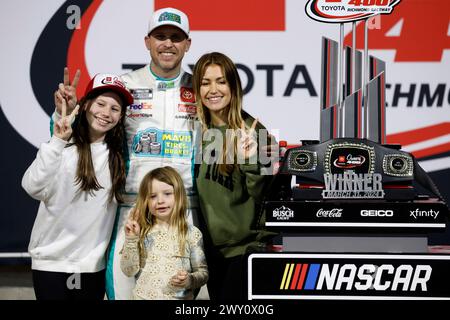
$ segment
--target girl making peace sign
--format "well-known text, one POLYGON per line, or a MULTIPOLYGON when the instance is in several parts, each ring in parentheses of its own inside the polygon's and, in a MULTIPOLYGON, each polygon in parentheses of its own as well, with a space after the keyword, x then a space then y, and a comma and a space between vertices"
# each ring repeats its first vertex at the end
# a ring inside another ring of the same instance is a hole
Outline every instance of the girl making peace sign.
POLYGON ((196 227, 188 224, 186 219, 187 203, 187 197, 182 178, 174 168, 167 166, 152 170, 145 175, 140 185, 136 206, 131 212, 125 227, 126 240, 123 247, 121 261, 121 270, 129 277, 136 276, 137 280, 133 292, 135 300, 153 300, 194 299, 194 290, 205 284, 208 278, 208 271, 203 248, 202 234, 196 227))
MULTIPOLYGON (((67 116, 66 112, 68 103, 74 102, 60 90, 55 92, 55 104, 61 112, 61 118, 55 121, 50 141, 41 145, 36 158, 24 174, 22 181, 22 186, 30 196, 41 202, 33 228, 29 245, 29 252, 32 258, 33 281, 36 299, 103 299, 105 291, 105 254, 113 227, 116 209, 125 180, 125 166, 122 157, 123 133, 123 123, 126 106, 132 103, 133 99, 117 76, 109 74, 100 74, 92 78, 79 105, 67 116)), ((79 75, 74 80, 75 87, 79 75)))

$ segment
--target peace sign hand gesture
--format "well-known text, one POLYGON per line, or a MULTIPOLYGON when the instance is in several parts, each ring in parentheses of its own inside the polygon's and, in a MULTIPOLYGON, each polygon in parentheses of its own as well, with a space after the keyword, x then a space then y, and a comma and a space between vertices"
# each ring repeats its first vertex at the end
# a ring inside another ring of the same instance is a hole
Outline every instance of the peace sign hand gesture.
POLYGON ((137 219, 136 214, 136 209, 133 209, 129 214, 127 221, 125 225, 125 232, 126 236, 139 236, 140 234, 140 226, 136 219, 137 219))
POLYGON ((257 146, 258 148, 256 130, 255 130, 258 120, 259 119, 255 119, 248 131, 245 127, 245 122, 243 121, 239 130, 238 137, 238 143, 237 150, 239 158, 247 160, 253 157, 257 154, 257 146))
POLYGON ((68 141, 72 134, 72 129, 71 125, 73 120, 77 114, 79 109, 79 104, 75 107, 69 116, 66 115, 67 105, 66 101, 61 95, 58 91, 55 94, 55 101, 58 100, 58 102, 61 106, 61 119, 60 119, 54 123, 54 127, 53 131, 55 136, 63 140, 68 141))
POLYGON ((56 93, 59 93, 67 102, 66 107, 68 112, 72 112, 77 105, 77 101, 76 90, 80 77, 80 69, 77 70, 73 79, 72 83, 70 83, 69 70, 66 66, 64 69, 64 83, 59 83, 58 89, 55 93, 55 103, 56 109, 59 114, 62 114, 62 106, 61 102, 57 98, 56 93))

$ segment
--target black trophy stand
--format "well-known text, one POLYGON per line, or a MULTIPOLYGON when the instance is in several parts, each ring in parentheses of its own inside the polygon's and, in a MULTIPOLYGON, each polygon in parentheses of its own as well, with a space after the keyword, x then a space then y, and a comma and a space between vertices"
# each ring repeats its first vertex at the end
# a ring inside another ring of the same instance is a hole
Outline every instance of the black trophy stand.
POLYGON ((364 22, 365 30, 364 68, 362 68, 362 55, 356 48, 356 22, 353 21, 353 48, 343 47, 344 24, 340 22, 340 43, 323 37, 322 44, 321 131, 320 141, 302 141, 302 145, 287 150, 264 203, 266 228, 280 233, 281 245, 277 250, 248 253, 248 299, 319 300, 450 300, 450 252, 431 252, 428 245, 428 233, 446 231, 449 209, 430 178, 411 154, 401 150, 401 145, 386 144, 385 123, 385 62, 368 55, 368 19, 364 22))

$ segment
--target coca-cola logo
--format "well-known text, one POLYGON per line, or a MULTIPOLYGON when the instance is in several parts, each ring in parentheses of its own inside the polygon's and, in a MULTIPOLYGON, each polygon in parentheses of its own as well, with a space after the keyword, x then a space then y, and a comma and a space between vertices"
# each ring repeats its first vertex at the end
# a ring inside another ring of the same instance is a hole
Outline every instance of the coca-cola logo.
POLYGON ((316 216, 316 217, 321 218, 341 218, 343 210, 342 208, 334 208, 330 210, 325 210, 322 208, 321 208, 317 211, 316 216))

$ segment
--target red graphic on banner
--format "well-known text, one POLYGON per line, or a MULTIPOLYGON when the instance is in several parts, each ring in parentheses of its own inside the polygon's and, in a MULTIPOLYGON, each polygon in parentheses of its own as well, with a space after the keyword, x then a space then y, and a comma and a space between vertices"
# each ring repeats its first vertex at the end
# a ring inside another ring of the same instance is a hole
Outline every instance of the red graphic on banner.
MULTIPOLYGON (((369 49, 396 49, 395 62, 441 62, 444 49, 450 49, 450 37, 447 35, 449 23, 450 1, 446 0, 431 0, 427 1, 415 0, 410 0, 406 1, 402 1, 396 8, 393 14, 381 16, 381 29, 377 29, 369 30, 369 49), (402 20, 403 22, 399 36, 386 36, 386 33, 398 23, 402 20)), ((364 49, 363 39, 364 31, 364 27, 361 22, 357 27, 357 49, 364 49)), ((345 44, 351 46, 352 36, 351 32, 345 36, 345 44)))
POLYGON ((244 31, 285 31, 285 0, 248 0, 244 1, 240 0, 228 0, 225 2, 219 2, 208 0, 155 0, 154 4, 155 10, 166 7, 174 7, 179 9, 186 13, 189 17, 191 30, 218 31, 216 30, 227 31, 235 30, 244 31))
MULTIPOLYGON (((450 134, 450 122, 445 122, 439 124, 426 127, 422 128, 415 129, 395 134, 391 134, 387 136, 387 142, 395 144, 401 144, 403 147, 409 145, 422 142, 428 140, 434 139, 450 134)), ((413 151, 412 154, 417 158, 421 158, 431 156, 450 151, 450 143, 446 142, 446 143, 437 144, 437 145, 413 151)))

